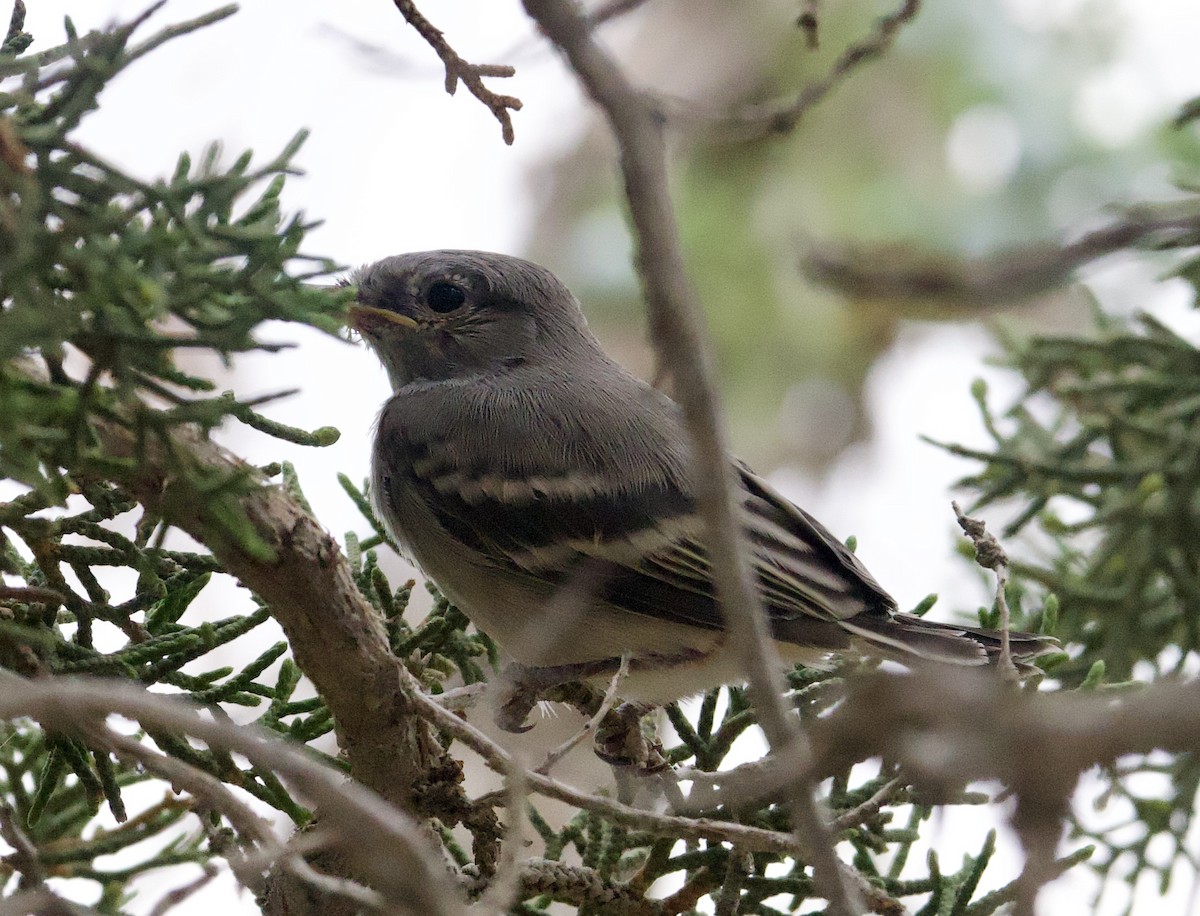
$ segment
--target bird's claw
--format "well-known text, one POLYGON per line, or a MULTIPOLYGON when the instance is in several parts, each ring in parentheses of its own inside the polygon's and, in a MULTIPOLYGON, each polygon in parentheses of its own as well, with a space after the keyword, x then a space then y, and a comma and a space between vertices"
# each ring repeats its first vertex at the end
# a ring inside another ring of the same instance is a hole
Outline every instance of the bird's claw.
POLYGON ((634 769, 641 775, 651 775, 661 771, 669 765, 664 755, 661 743, 652 735, 647 735, 642 728, 642 718, 651 708, 639 704, 625 703, 613 710, 602 722, 598 728, 594 740, 594 752, 603 760, 613 766, 634 769))
POLYGON ((524 733, 533 727, 524 723, 536 704, 548 691, 600 674, 616 670, 620 663, 620 659, 603 659, 597 661, 555 666, 533 667, 512 663, 503 672, 503 682, 507 684, 506 697, 499 707, 495 720, 498 727, 511 733, 524 733))
POLYGON ((525 692, 515 692, 496 710, 495 721, 497 727, 509 733, 520 734, 532 730, 533 726, 525 723, 530 713, 537 702, 536 697, 525 692))

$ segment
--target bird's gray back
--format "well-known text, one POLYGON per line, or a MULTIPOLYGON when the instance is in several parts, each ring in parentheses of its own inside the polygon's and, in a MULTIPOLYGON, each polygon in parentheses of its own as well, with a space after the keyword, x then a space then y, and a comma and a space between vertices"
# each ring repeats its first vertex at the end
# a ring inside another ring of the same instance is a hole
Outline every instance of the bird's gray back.
POLYGON ((405 449, 412 461, 441 461, 447 469, 475 478, 494 475, 519 481, 528 477, 558 479, 574 476, 584 487, 590 478, 600 478, 623 489, 667 483, 691 494, 688 441, 677 406, 667 398, 616 367, 603 366, 601 372, 586 372, 584 384, 559 372, 524 367, 489 377, 412 384, 401 389, 385 404, 379 420, 380 447, 405 449))

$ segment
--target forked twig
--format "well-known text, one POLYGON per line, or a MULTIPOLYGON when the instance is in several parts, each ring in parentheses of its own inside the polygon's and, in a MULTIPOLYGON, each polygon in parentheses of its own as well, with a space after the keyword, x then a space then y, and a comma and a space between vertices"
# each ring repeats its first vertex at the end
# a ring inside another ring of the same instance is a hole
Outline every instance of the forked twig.
POLYGON ((484 84, 484 78, 507 78, 515 75, 516 69, 509 65, 473 64, 467 61, 456 52, 446 39, 443 32, 436 27, 420 12, 411 0, 393 0, 395 6, 404 18, 436 52, 445 67, 445 91, 453 96, 460 81, 465 85, 470 93, 487 107, 500 123, 505 144, 512 145, 515 137, 510 111, 521 110, 523 102, 514 96, 495 93, 484 84))

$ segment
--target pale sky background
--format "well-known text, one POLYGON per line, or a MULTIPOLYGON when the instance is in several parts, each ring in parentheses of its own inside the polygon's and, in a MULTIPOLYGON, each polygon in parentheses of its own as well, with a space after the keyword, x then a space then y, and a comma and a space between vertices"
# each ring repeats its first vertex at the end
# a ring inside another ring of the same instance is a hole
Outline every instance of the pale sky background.
MULTIPOLYGON (((77 139, 143 178, 169 174, 181 149, 197 155, 208 141, 220 137, 230 158, 250 147, 266 160, 302 125, 314 131, 298 160, 308 176, 289 181, 284 204, 326 220, 309 238, 308 250, 353 265, 407 250, 452 247, 519 252, 532 215, 531 194, 541 166, 580 136, 585 112, 573 82, 548 50, 530 50, 531 29, 514 0, 428 1, 421 6, 468 60, 504 62, 520 47, 518 77, 493 84, 525 101, 515 119, 517 144, 505 147, 494 118, 462 88, 453 99, 443 92, 441 64, 386 0, 289 1, 249 0, 233 19, 177 42, 136 64, 105 93, 102 110, 87 120, 77 139), (389 49, 394 58, 372 60, 350 36, 389 49)), ((918 433, 953 441, 980 441, 979 420, 967 390, 974 376, 987 376, 999 400, 1013 381, 981 365, 991 348, 986 333, 974 327, 912 324, 872 373, 869 388, 876 437, 850 451, 822 485, 783 471, 774 480, 839 534, 857 533, 860 555, 904 608, 914 605, 933 587, 944 593, 974 588, 969 571, 948 559, 953 532, 948 484, 971 468, 918 441, 918 433)), ((253 460, 291 459, 319 518, 335 533, 365 527, 334 481, 339 470, 360 481, 367 469, 370 426, 388 388, 380 368, 362 348, 280 325, 270 335, 301 344, 283 355, 242 359, 234 383, 242 396, 301 386, 304 393, 268 411, 276 419, 310 428, 335 424, 344 434, 338 445, 322 450, 292 448, 252 433, 235 432, 226 440, 253 460)), ((1200 31, 1200 4, 1193 0, 1124 1, 1131 26, 1124 38, 1124 61, 1097 74, 1080 88, 1076 115, 1099 141, 1117 145, 1200 89, 1200 64, 1193 50, 1200 31)), ((1010 166, 1021 139, 985 112, 949 133, 946 154, 966 186, 987 190, 1010 166)), ((1108 263, 1090 273, 1095 287, 1112 304, 1144 303, 1153 294, 1163 316, 1195 341, 1200 327, 1182 286, 1155 286, 1152 272, 1134 263, 1108 263)), ((27 29, 37 38, 35 50, 59 43, 64 12, 70 12, 80 32, 141 12, 146 2, 29 2, 27 29)), ((1085 0, 1006 0, 1005 11, 1029 31, 1068 26, 1084 12, 1085 0)), ((933 834, 938 848, 977 850, 991 822, 975 810, 948 816, 933 834)), ((1089 876, 1079 871, 1043 894, 1041 913, 1067 915, 1088 913, 1089 876)), ((258 912, 225 881, 177 912, 258 912)), ((173 0, 154 19, 159 26, 205 13, 218 3, 173 0)), ((1190 876, 1181 874, 1170 897, 1141 911, 1184 916, 1190 876)), ((1000 858, 988 871, 993 884, 1011 879, 1020 862, 1006 833, 1000 858)), ((144 913, 159 895, 147 892, 130 910, 144 913)), ((1124 901, 1109 900, 1102 913, 1119 913, 1124 901)))

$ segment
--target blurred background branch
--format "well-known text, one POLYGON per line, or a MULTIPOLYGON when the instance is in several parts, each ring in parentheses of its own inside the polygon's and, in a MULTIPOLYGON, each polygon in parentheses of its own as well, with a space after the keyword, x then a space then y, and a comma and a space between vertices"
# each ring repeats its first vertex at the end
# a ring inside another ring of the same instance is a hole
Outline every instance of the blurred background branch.
MULTIPOLYGON (((904 0, 895 11, 880 17, 873 25, 867 36, 850 44, 841 53, 824 76, 811 82, 792 98, 767 102, 743 104, 728 112, 707 111, 702 107, 684 102, 668 105, 672 117, 681 127, 702 132, 705 141, 746 142, 772 135, 785 134, 795 129, 807 112, 832 93, 861 66, 887 53, 899 30, 912 21, 920 13, 921 0, 904 0)), ((799 18, 798 25, 810 36, 815 36, 819 27, 819 17, 812 7, 799 18)), ((812 37, 808 39, 808 50, 817 50, 819 43, 812 37)))
POLYGON ((894 303, 910 315, 946 318, 965 315, 977 310, 1003 308, 1052 292, 1075 280, 1079 270, 1091 262, 1117 252, 1141 249, 1155 251, 1182 250, 1200 247, 1200 208, 1193 199, 1167 204, 1147 205, 1127 210, 1115 221, 1066 244, 1041 243, 1022 247, 981 258, 965 259, 932 256, 928 253, 903 249, 870 249, 816 245, 801 253, 800 267, 809 278, 854 299, 878 304, 894 303))

